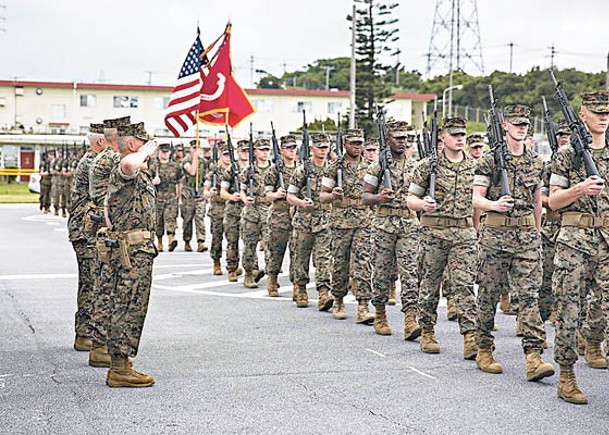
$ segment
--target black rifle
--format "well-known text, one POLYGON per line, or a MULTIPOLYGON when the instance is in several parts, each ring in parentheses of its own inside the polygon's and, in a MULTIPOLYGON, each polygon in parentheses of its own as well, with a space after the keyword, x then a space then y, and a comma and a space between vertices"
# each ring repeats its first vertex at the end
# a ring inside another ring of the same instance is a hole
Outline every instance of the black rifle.
POLYGON ((45 147, 43 147, 40 155, 41 165, 43 169, 41 169, 45 172, 48 172, 47 167, 47 159, 48 153, 46 145, 45 147))
POLYGON ((546 101, 545 96, 542 96, 542 100, 544 113, 544 117, 543 120, 549 144, 552 152, 551 159, 552 161, 555 158, 559 148, 559 145, 556 137, 556 133, 554 128, 554 124, 552 120, 552 115, 547 105, 546 101))
POLYGON ((344 163, 343 142, 343 138, 341 128, 341 124, 340 113, 338 113, 337 131, 336 138, 336 152, 337 156, 336 167, 336 173, 337 187, 341 189, 343 188, 343 179, 344 163))
POLYGON ((239 175, 239 171, 237 163, 235 159, 234 150, 231 137, 228 131, 228 127, 229 126, 225 125, 225 129, 227 136, 227 145, 229 153, 230 163, 231 176, 233 184, 234 193, 239 193, 240 191, 239 175))
POLYGON ((73 143, 73 148, 72 150, 73 154, 73 158, 77 160, 78 160, 77 149, 77 145, 75 140, 73 143))
POLYGON ((171 142, 170 140, 170 161, 174 161, 175 157, 175 151, 172 140, 171 142))
POLYGON ((430 132, 427 127, 427 121, 424 113, 422 111, 422 128, 423 144, 422 142, 423 148, 423 154, 421 158, 421 159, 425 158, 429 156, 431 152, 431 137, 430 132))
POLYGON ((501 114, 497 108, 497 102, 494 97, 493 92, 492 85, 488 86, 491 104, 491 108, 489 112, 490 119, 485 117, 487 124, 487 135, 494 157, 495 168, 493 176, 492 185, 496 185, 500 182, 500 196, 511 196, 508 179, 506 164, 510 157, 510 153, 507 144, 503 135, 502 121, 503 121, 501 114))
POLYGON ((249 160, 248 175, 248 185, 247 196, 253 199, 254 195, 254 184, 255 170, 254 166, 255 162, 254 147, 253 134, 253 130, 252 123, 250 123, 250 129, 248 145, 248 156, 249 160))
POLYGON ((391 150, 386 141, 384 115, 383 110, 377 107, 377 116, 375 122, 377 128, 377 132, 379 144, 379 163, 380 167, 379 176, 379 187, 382 183, 385 188, 392 190, 392 186, 390 176, 390 167, 393 160, 391 150))
POLYGON ((83 140, 82 145, 82 152, 84 157, 84 153, 85 155, 87 151, 87 145, 85 140, 83 140))
POLYGON ((439 132, 437 117, 437 98, 434 101, 434 106, 433 115, 430 124, 430 129, 429 152, 430 162, 429 185, 429 196, 433 199, 435 199, 435 190, 437 171, 438 156, 437 149, 438 136, 439 132))
POLYGON ((312 166, 311 161, 308 130, 306 120, 306 114, 304 109, 303 112, 303 122, 302 135, 301 156, 301 160, 303 165, 305 180, 305 198, 312 199, 311 182, 312 166))
POLYGON ((420 161, 426 157, 426 151, 424 147, 424 145, 421 140, 421 133, 419 132, 415 129, 418 156, 420 161))
POLYGON ((212 153, 212 163, 213 165, 211 185, 212 189, 217 187, 218 175, 218 165, 219 161, 218 148, 218 142, 215 142, 213 146, 212 153))
POLYGON ((598 176, 599 174, 593 159, 590 153, 590 144, 592 141, 592 137, 586 126, 579 118, 569 103, 568 99, 562 86, 562 82, 557 81, 552 69, 548 69, 553 83, 555 91, 555 95, 561 107, 563 114, 572 133, 571 138, 571 142, 576 154, 574 164, 574 169, 579 170, 583 158, 587 177, 594 176, 598 176))
POLYGON ((285 185, 283 175, 284 167, 284 163, 281 154, 274 127, 273 123, 271 120, 272 138, 271 136, 272 142, 272 146, 273 152, 275 156, 275 164, 277 172, 276 186, 285 191, 285 185))

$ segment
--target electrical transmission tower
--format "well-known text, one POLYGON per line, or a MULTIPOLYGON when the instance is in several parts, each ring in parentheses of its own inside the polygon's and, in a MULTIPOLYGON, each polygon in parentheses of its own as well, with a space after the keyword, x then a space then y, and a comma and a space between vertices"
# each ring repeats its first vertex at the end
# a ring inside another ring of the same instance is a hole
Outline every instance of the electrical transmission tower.
POLYGON ((484 68, 476 0, 436 0, 434 16, 427 60, 427 77, 431 76, 432 71, 468 71, 472 73, 484 73, 484 68))

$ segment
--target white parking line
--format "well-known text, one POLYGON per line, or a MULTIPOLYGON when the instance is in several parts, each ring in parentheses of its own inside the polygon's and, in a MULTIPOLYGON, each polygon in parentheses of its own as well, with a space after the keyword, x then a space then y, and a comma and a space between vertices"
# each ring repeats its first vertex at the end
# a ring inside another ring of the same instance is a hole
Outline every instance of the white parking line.
POLYGON ((374 354, 383 358, 387 358, 385 357, 387 356, 379 352, 375 351, 371 349, 366 348, 365 350, 369 352, 374 354))
POLYGON ((423 376, 427 377, 431 379, 435 379, 437 378, 433 376, 417 369, 411 366, 408 366, 407 368, 423 376))
POLYGON ((78 276, 75 274, 32 274, 28 275, 1 275, 0 280, 18 280, 39 279, 56 279, 71 278, 75 278, 78 276))

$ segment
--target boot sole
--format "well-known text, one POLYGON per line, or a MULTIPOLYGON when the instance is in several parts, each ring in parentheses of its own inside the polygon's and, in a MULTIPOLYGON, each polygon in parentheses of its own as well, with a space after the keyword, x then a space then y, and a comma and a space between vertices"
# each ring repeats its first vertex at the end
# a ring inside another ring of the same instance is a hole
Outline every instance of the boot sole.
POLYGON ((305 305, 301 304, 297 304, 297 308, 308 308, 308 304, 305 305))
POLYGON ((503 370, 502 369, 497 371, 483 370, 477 363, 477 368, 483 372, 483 373, 496 374, 502 374, 503 372, 503 370))
POLYGON ((434 350, 426 349, 427 350, 421 349, 422 352, 428 354, 438 354, 440 353, 440 349, 432 349, 434 350))
POLYGON ((370 318, 372 319, 362 320, 357 320, 356 323, 359 324, 369 325, 373 324, 374 320, 374 318, 370 318))
POLYGON ((91 350, 91 346, 78 345, 74 344, 73 349, 80 352, 87 352, 91 350))
POLYGON ((111 367, 111 363, 109 362, 98 362, 90 361, 90 359, 88 365, 97 368, 107 368, 111 367))
POLYGON ((546 377, 553 376, 555 373, 554 369, 549 369, 544 371, 543 371, 533 375, 532 377, 527 376, 527 381, 533 382, 536 381, 540 380, 546 377))
POLYGON ((254 280, 257 284, 265 275, 265 272, 263 271, 259 271, 255 277, 254 276, 254 280))
POLYGON ((606 369, 608 368, 607 364, 598 365, 593 363, 587 362, 587 363, 590 368, 597 369, 606 369))
POLYGON ((319 307, 319 311, 325 312, 326 311, 333 307, 334 301, 334 299, 332 298, 328 298, 324 303, 323 305, 319 307))
POLYGON ((141 388, 153 386, 155 383, 154 381, 150 383, 142 384, 133 384, 125 382, 116 382, 112 381, 112 382, 107 380, 106 383, 107 386, 114 388, 126 387, 129 388, 141 388))
POLYGON ((583 400, 571 399, 573 398, 567 398, 560 394, 560 391, 558 394, 558 397, 566 402, 573 404, 582 405, 588 404, 588 400, 587 399, 583 400))
POLYGON ((464 359, 467 360, 475 360, 475 359, 477 355, 477 351, 470 354, 464 354, 464 359))
POLYGON ((392 335, 392 332, 384 332, 375 330, 375 332, 377 335, 384 336, 388 336, 392 335))
POLYGON ((423 329, 419 328, 418 329, 412 332, 408 335, 405 335, 404 338, 405 341, 413 341, 417 338, 420 337, 422 330, 423 329))
POLYGON ((173 252, 177 246, 177 241, 175 241, 169 245, 169 252, 173 252))

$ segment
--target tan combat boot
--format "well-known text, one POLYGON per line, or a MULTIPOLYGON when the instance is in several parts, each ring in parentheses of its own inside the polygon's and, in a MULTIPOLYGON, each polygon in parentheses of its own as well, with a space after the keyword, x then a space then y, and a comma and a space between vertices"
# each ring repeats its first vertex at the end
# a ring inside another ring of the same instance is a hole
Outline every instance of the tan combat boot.
POLYGON ((307 308, 308 306, 308 296, 307 292, 306 285, 298 285, 298 293, 296 303, 298 308, 307 308))
POLYGON ((254 279, 252 272, 246 272, 243 283, 246 288, 258 288, 258 286, 254 279))
POLYGON ((447 320, 452 321, 458 320, 457 319, 457 311, 456 304, 454 298, 452 295, 447 297, 447 320))
POLYGON ((111 362, 111 366, 108 372, 107 377, 106 384, 111 387, 132 387, 136 388, 141 387, 151 387, 155 382, 154 378, 148 374, 137 372, 132 369, 131 363, 128 359, 120 358, 122 359, 112 358, 111 362))
POLYGON ((347 315, 343 299, 342 297, 340 298, 336 298, 334 299, 333 310, 333 318, 337 320, 343 320, 347 319, 347 315))
POLYGON ((375 307, 374 330, 378 335, 392 335, 392 332, 388 324, 385 306, 380 307, 375 307))
POLYGON ((585 355, 586 347, 586 341, 581 333, 581 331, 578 331, 577 340, 577 351, 579 356, 583 356, 585 355))
POLYGON ((512 304, 511 306, 509 295, 501 295, 500 298, 499 308, 500 308, 502 312, 508 315, 515 315, 516 313, 513 309, 512 304))
POLYGON ((277 276, 275 275, 270 275, 268 276, 267 287, 268 295, 271 297, 278 297, 279 295, 277 283, 277 276))
POLYGON ((374 314, 370 313, 368 306, 368 300, 358 300, 358 312, 357 316, 356 323, 360 324, 364 324, 368 325, 373 323, 375 318, 374 314))
POLYGON ((601 343, 587 341, 586 343, 585 358, 588 364, 591 368, 600 369, 607 369, 608 366, 606 357, 601 348, 601 343))
POLYGON ((257 284, 265 275, 265 271, 263 270, 257 270, 257 269, 252 271, 252 275, 254 279, 254 280, 257 284))
POLYGON ((56 208, 54 208, 54 215, 57 216, 59 215, 58 209, 56 208))
POLYGON ((496 362, 493 356, 491 349, 485 349, 479 348, 477 353, 476 360, 476 364, 479 369, 484 372, 494 374, 499 374, 503 372, 503 369, 500 363, 496 362))
POLYGON ((526 355, 526 371, 527 381, 537 381, 543 378, 551 376, 555 373, 554 366, 550 363, 543 362, 540 351, 538 350, 529 350, 526 355))
POLYGON ((190 244, 190 241, 185 241, 185 245, 184 250, 187 252, 192 252, 192 248, 190 244))
POLYGON ((109 354, 107 345, 99 346, 93 345, 90 351, 89 356, 89 365, 93 367, 111 367, 111 359, 109 354))
POLYGON ((200 240, 198 241, 197 242, 197 252, 204 252, 208 250, 207 246, 205 245, 204 241, 200 240))
POLYGON ((298 292, 299 294, 298 286, 297 284, 293 284, 293 297, 292 299, 295 303, 298 299, 298 292))
POLYGON ((392 305, 390 306, 396 305, 396 283, 395 281, 391 283, 389 293, 388 305, 392 305))
POLYGON ((213 275, 222 275, 222 271, 221 264, 219 259, 213 259, 213 275))
POLYGON ((560 365, 560 369, 559 382, 557 392, 559 397, 567 402, 575 404, 587 404, 588 400, 584 394, 579 388, 577 384, 573 365, 568 366, 564 365, 560 365))
POLYGON ((334 298, 330 295, 326 286, 320 286, 318 289, 319 294, 318 307, 318 311, 327 311, 332 307, 334 302, 334 298))
POLYGON ((237 282, 238 280, 237 275, 235 271, 229 271, 228 274, 228 281, 231 282, 237 282))
POLYGON ((163 248, 162 237, 157 237, 157 251, 159 252, 163 252, 164 246, 163 248))
POLYGON ((478 348, 476 342, 476 337, 475 332, 471 331, 464 334, 463 339, 463 353, 464 359, 469 360, 474 360, 476 357, 478 348))
POLYGON ((177 246, 178 243, 176 239, 175 241, 174 234, 172 233, 168 233, 168 243, 169 249, 168 247, 169 252, 173 252, 177 246))
POLYGON ((238 266, 235 272, 237 276, 241 276, 243 273, 243 268, 242 270, 241 266, 238 266))
POLYGON ((408 341, 413 341, 421 335, 421 328, 416 318, 416 310, 413 308, 409 308, 404 314, 404 339, 408 341))
POLYGON ((433 327, 426 327, 422 329, 420 344, 420 348, 422 352, 430 354, 436 354, 440 353, 440 348, 439 344, 436 339, 433 327))
POLYGON ((77 351, 90 351, 92 346, 92 341, 89 337, 80 336, 76 333, 74 344, 74 349, 77 351))
POLYGON ((67 217, 67 214, 65 209, 62 209, 62 217, 65 217, 63 218, 67 217))

